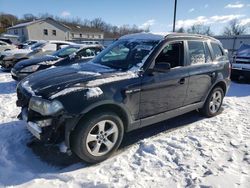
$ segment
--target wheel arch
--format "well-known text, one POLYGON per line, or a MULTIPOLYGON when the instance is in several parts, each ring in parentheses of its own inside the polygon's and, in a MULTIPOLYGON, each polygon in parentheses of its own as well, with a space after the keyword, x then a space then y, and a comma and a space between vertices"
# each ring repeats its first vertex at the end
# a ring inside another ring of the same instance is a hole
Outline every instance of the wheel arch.
POLYGON ((67 122, 66 120, 65 129, 65 142, 66 146, 70 147, 71 141, 72 132, 74 131, 78 123, 91 115, 91 114, 106 111, 108 111, 116 113, 121 119, 123 122, 124 127, 124 131, 126 132, 131 121, 128 110, 126 110, 126 109, 123 105, 108 101, 104 101, 106 102, 102 102, 95 104, 94 104, 84 110, 81 114, 81 115, 76 118, 70 119, 67 122))
POLYGON ((223 80, 218 80, 217 82, 213 84, 213 85, 210 89, 205 98, 204 103, 206 101, 208 97, 211 92, 212 90, 213 92, 213 89, 217 87, 221 87, 224 93, 224 96, 226 94, 227 90, 227 83, 223 80))

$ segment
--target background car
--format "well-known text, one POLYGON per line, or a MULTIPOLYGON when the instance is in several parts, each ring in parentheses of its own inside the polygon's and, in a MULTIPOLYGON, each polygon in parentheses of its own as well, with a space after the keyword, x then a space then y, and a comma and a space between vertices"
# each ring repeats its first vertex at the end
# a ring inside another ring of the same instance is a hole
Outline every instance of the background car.
POLYGON ((16 64, 11 70, 12 78, 16 80, 20 80, 32 73, 45 69, 52 67, 70 65, 68 64, 81 63, 88 61, 93 58, 104 49, 102 45, 94 45, 74 44, 76 45, 71 45, 57 51, 51 55, 48 55, 21 61, 16 64))
POLYGON ((231 79, 233 80, 237 80, 242 76, 245 78, 250 79, 250 45, 244 44, 243 43, 236 53, 233 61, 232 66, 231 79))
POLYGON ((28 45, 28 47, 24 49, 20 49, 7 51, 2 53, 2 56, 0 60, 1 61, 0 64, 5 71, 9 71, 16 63, 22 60, 31 58, 48 54, 51 54, 56 51, 69 45, 76 44, 72 42, 60 41, 41 41, 36 43, 30 47, 28 45))
POLYGON ((0 41, 0 53, 4 51, 13 50, 18 48, 15 46, 15 45, 7 43, 8 42, 0 41))

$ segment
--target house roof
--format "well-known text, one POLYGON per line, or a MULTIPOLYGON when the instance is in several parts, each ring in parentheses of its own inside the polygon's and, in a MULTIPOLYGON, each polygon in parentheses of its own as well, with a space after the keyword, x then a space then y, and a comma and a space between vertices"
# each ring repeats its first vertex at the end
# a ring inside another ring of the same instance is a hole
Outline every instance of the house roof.
POLYGON ((102 33, 102 31, 98 29, 85 26, 79 24, 67 23, 63 23, 55 20, 51 18, 45 18, 43 19, 35 20, 28 22, 18 24, 14 26, 7 28, 9 29, 13 29, 17 28, 24 27, 37 23, 48 20, 52 20, 52 21, 56 22, 69 30, 73 32, 82 33, 90 32, 91 33, 102 33))
POLYGON ((79 24, 67 23, 61 23, 64 25, 68 28, 73 32, 82 33, 90 32, 93 33, 93 32, 96 33, 102 33, 102 31, 98 29, 85 26, 79 24))
POLYGON ((8 29, 12 29, 22 27, 28 26, 33 24, 36 23, 40 22, 45 20, 46 19, 41 19, 39 20, 35 20, 28 22, 21 23, 8 28, 8 29))

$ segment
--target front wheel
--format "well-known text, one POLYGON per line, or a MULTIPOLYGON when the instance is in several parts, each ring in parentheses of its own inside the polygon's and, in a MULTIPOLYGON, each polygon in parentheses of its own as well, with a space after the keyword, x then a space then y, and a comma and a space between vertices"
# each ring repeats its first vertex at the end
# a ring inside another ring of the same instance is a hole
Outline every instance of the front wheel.
POLYGON ((116 151, 120 144, 122 140, 124 132, 123 123, 121 119, 115 114, 111 112, 100 113, 88 118, 87 120, 80 121, 77 126, 77 127, 72 136, 73 136, 73 150, 80 158, 86 162, 91 163, 97 163, 102 161, 106 159, 112 155, 116 151))
POLYGON ((224 96, 224 92, 221 87, 217 87, 212 90, 212 91, 209 95, 203 107, 200 111, 202 112, 202 114, 208 117, 212 117, 217 115, 218 114, 222 104, 224 96))

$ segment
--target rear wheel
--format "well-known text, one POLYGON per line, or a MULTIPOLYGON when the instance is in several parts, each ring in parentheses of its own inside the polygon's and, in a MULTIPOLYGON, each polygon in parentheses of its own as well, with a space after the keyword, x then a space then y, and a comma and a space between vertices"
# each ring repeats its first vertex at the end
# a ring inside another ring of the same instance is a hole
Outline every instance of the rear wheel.
POLYGON ((212 91, 209 95, 202 109, 201 110, 202 114, 203 114, 208 117, 212 117, 218 114, 222 104, 224 96, 224 92, 222 88, 218 87, 217 87, 212 90, 212 91))
POLYGON ((112 155, 116 151, 120 144, 122 140, 124 131, 123 124, 122 120, 115 114, 111 112, 105 113, 100 113, 87 119, 87 120, 80 121, 77 127, 72 136, 73 136, 73 150, 80 158, 86 162, 91 163, 95 163, 100 162, 106 159, 112 155))

